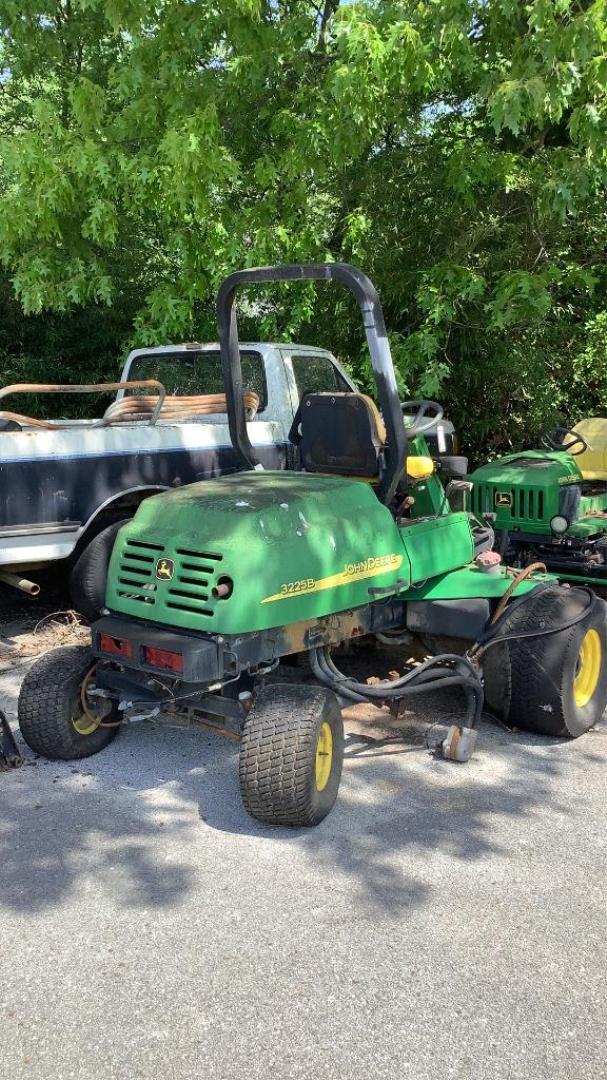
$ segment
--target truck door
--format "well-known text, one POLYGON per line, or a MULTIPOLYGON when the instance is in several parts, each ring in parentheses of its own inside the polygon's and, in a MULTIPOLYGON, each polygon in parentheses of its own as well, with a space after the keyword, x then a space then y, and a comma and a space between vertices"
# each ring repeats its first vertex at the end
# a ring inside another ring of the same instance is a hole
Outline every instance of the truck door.
POLYGON ((309 392, 324 393, 353 391, 357 388, 349 377, 329 352, 310 348, 294 347, 281 349, 290 388, 294 414, 304 393, 309 392))

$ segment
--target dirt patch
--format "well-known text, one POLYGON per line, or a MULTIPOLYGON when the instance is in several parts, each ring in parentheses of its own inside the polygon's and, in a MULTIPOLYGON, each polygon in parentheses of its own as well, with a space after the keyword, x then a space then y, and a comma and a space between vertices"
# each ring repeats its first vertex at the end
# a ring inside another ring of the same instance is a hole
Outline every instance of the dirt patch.
POLYGON ((90 637, 90 629, 73 609, 45 611, 40 604, 35 606, 11 612, 11 617, 0 622, 0 673, 10 671, 32 662, 53 648, 65 645, 86 644, 90 637))

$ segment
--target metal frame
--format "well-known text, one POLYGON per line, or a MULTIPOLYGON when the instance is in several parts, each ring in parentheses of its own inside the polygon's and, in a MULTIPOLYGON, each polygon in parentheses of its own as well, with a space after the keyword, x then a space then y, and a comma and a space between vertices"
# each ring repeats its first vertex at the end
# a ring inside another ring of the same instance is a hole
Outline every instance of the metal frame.
POLYGON ((391 502, 399 482, 407 452, 407 441, 392 358, 380 299, 371 281, 360 269, 345 263, 298 264, 247 269, 235 272, 224 280, 218 292, 217 315, 230 436, 244 469, 255 469, 257 462, 248 434, 243 399, 243 385, 235 301, 237 290, 245 285, 284 281, 337 281, 351 291, 359 305, 374 373, 378 396, 387 433, 385 468, 377 490, 379 498, 387 505, 391 502))

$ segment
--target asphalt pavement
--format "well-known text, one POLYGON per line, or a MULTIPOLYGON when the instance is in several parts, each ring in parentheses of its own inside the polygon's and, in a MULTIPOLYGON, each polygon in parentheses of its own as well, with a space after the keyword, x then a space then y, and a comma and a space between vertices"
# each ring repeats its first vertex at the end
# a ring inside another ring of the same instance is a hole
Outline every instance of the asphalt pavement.
MULTIPOLYGON (((125 730, 104 753, 79 763, 51 763, 31 758, 22 770, 0 775, 0 1075, 15 1080, 199 1080, 385 1080, 591 1080, 607 1077, 606 726, 572 743, 508 732, 487 719, 473 760, 465 766, 437 760, 424 746, 424 730, 409 713, 404 738, 360 738, 366 728, 350 714, 343 782, 336 809, 317 829, 292 831, 261 826, 246 816, 237 789, 237 747, 210 734, 137 725, 125 730)), ((20 671, 0 678, 0 694, 13 717, 20 671)), ((445 720, 455 703, 444 696, 427 703, 428 715, 445 720)))

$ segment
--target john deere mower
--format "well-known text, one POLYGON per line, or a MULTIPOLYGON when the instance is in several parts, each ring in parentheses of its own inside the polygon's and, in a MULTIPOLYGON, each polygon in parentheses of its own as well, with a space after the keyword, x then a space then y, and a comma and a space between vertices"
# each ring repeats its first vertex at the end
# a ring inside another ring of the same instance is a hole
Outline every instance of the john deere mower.
POLYGON ((105 748, 125 721, 148 718, 174 725, 200 725, 238 740, 240 789, 245 808, 260 821, 293 826, 318 824, 333 807, 340 781, 344 742, 341 706, 365 701, 397 710, 405 701, 432 690, 460 689, 465 701, 465 717, 449 724, 436 750, 456 761, 468 760, 474 745, 484 699, 508 723, 555 736, 579 736, 600 719, 607 699, 607 644, 605 606, 589 589, 563 587, 546 573, 510 572, 488 548, 493 537, 484 525, 475 525, 466 511, 452 511, 440 476, 458 471, 454 459, 432 461, 424 437, 443 415, 439 405, 428 401, 400 402, 380 301, 371 281, 359 270, 343 263, 260 268, 233 273, 220 287, 217 310, 230 433, 241 471, 147 499, 117 537, 110 564, 105 613, 92 627, 92 647, 58 649, 41 659, 25 677, 18 706, 22 735, 33 750, 50 758, 80 758, 105 748), (381 412, 369 398, 357 393, 305 393, 291 432, 293 471, 262 471, 247 432, 235 305, 237 289, 262 282, 311 280, 340 282, 354 293, 363 318, 381 412), (338 646, 370 634, 403 646, 403 658, 411 655, 411 638, 433 641, 434 656, 403 666, 397 678, 367 683, 346 676, 339 668, 338 646), (266 678, 284 657, 300 653, 306 656, 317 683, 267 683, 266 678))
POLYGON ((542 449, 515 453, 479 467, 470 477, 473 487, 471 495, 472 510, 481 518, 493 517, 498 549, 511 566, 521 567, 540 562, 562 580, 592 586, 599 595, 605 596, 607 588, 607 419, 591 418, 580 421, 571 431, 561 427, 542 436, 542 449))

